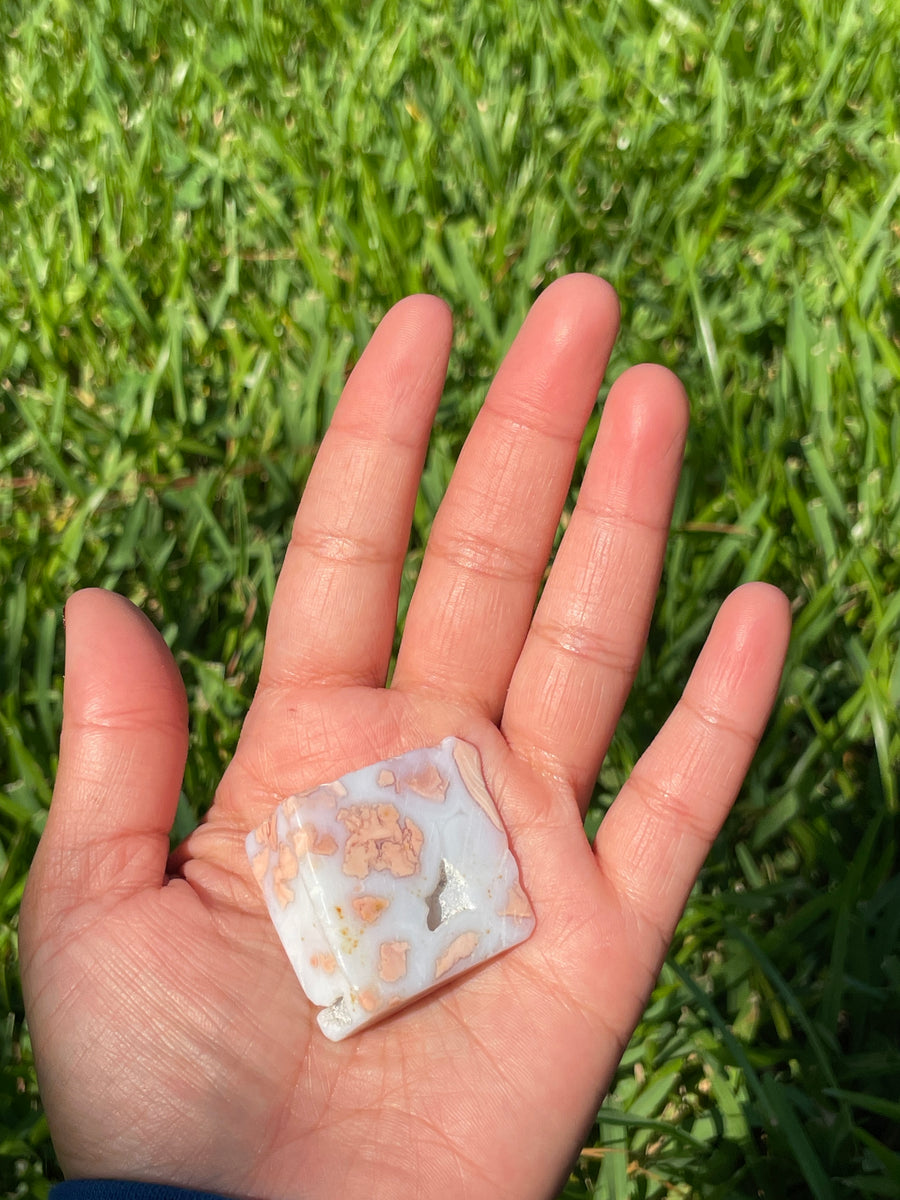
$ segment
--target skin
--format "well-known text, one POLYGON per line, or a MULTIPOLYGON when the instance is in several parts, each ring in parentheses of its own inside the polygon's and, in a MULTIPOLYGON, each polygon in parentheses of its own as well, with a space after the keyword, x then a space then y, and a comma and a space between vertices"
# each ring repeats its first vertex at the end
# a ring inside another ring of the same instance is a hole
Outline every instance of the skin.
POLYGON ((272 608, 259 689, 207 819, 169 861, 167 847, 187 750, 187 707, 177 667, 156 630, 126 599, 94 589, 68 601, 64 715, 57 789, 21 910, 21 968, 42 1093, 59 1158, 67 1175, 160 1181, 259 1198, 546 1198, 554 1195, 576 1154, 650 992, 689 890, 741 784, 777 691, 789 630, 787 600, 765 584, 746 584, 724 602, 680 701, 609 811, 592 847, 581 817, 641 657, 658 582, 688 420, 686 398, 677 379, 659 366, 634 366, 612 386, 576 509, 535 609, 582 432, 594 404, 619 321, 615 294, 594 276, 576 275, 555 282, 538 299, 501 367, 459 460, 423 562, 391 688, 385 690, 401 570, 422 463, 451 348, 450 314, 433 296, 408 297, 387 313, 350 378, 303 495, 272 608), (325 1040, 281 949, 244 855, 244 838, 285 795, 452 733, 477 746, 538 919, 532 939, 382 1024, 337 1045, 325 1040))

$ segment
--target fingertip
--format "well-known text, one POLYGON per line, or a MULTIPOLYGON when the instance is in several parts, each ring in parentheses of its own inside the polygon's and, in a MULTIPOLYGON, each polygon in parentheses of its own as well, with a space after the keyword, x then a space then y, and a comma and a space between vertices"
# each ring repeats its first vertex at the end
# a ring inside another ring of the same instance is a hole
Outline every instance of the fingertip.
POLYGON ((131 628, 138 627, 148 629, 156 636, 160 636, 151 621, 133 602, 123 595, 101 587, 87 587, 72 593, 66 601, 64 612, 66 628, 83 624, 104 626, 108 622, 112 622, 114 626, 125 625, 131 628))
POLYGON ((602 437, 628 441, 630 445, 639 446, 644 465, 660 464, 674 453, 679 464, 687 435, 690 416, 687 392, 677 375, 659 364, 645 363, 627 368, 613 383, 604 406, 604 425, 602 437))
POLYGON ((791 622, 791 608, 789 599, 782 589, 773 584, 760 580, 753 580, 740 585, 730 594, 726 603, 730 602, 734 599, 750 604, 762 611, 770 611, 779 614, 781 618, 791 622))
POLYGON ((735 696, 742 696, 745 714, 757 712, 767 718, 779 686, 790 636, 790 607, 786 596, 777 588, 764 582, 749 582, 735 589, 721 605, 692 677, 706 696, 706 705, 712 710, 733 706, 735 696))
POLYGON ((580 297, 583 301, 600 304, 614 308, 618 316, 620 310, 618 295, 614 287, 602 276, 588 272, 572 272, 558 277, 548 284, 541 294, 539 300, 545 296, 554 296, 564 291, 568 298, 580 297))
POLYGON ((358 432, 364 428, 390 430, 395 419, 408 427, 410 405, 430 417, 428 423, 416 429, 416 442, 425 442, 433 413, 437 409, 449 359, 452 339, 452 320, 449 308, 440 297, 424 293, 407 296, 395 303, 383 316, 351 373, 331 423, 332 428, 358 432))
POLYGON ((689 424, 687 397, 679 378, 665 368, 651 364, 643 364, 624 371, 614 383, 604 403, 600 425, 584 482, 586 500, 607 509, 615 507, 631 520, 657 528, 668 527, 677 486, 689 424))
POLYGON ((87 587, 73 592, 65 603, 65 617, 67 624, 72 620, 78 621, 94 619, 98 614, 104 619, 109 618, 118 621, 132 621, 155 628, 146 616, 133 602, 123 595, 101 587, 87 587))
POLYGON ((165 640, 147 616, 125 596, 101 588, 86 588, 73 593, 66 602, 64 616, 66 631, 64 713, 77 712, 79 721, 101 720, 115 723, 116 707, 129 712, 134 706, 134 680, 141 680, 145 700, 159 694, 164 712, 170 714, 173 701, 178 704, 178 721, 186 730, 187 701, 180 673, 165 640))
POLYGON ((84 613, 89 612, 94 603, 106 603, 108 597, 116 596, 116 594, 97 587, 88 587, 73 592, 66 601, 64 608, 64 621, 67 628, 73 622, 78 622, 84 613))
POLYGON ((614 289, 600 277, 578 273, 555 279, 535 300, 489 391, 487 407, 503 418, 532 422, 534 428, 558 432, 560 415, 564 410, 574 418, 580 434, 594 404, 618 332, 619 316, 618 300, 614 289))
POLYGON ((679 377, 665 366, 653 363, 641 363, 626 368, 612 384, 607 404, 622 396, 627 396, 631 407, 638 405, 663 401, 666 407, 686 424, 689 418, 689 400, 686 390, 679 377))
POLYGON ((441 297, 428 293, 415 293, 404 297, 392 305, 379 324, 379 328, 388 326, 395 337, 402 329, 406 337, 417 339, 423 333, 429 332, 433 337, 449 344, 452 337, 452 314, 449 304, 441 297))
POLYGON ((730 626, 729 637, 738 648, 757 640, 763 641, 773 649, 780 649, 783 657, 790 637, 792 617, 789 599, 781 589, 764 581, 751 581, 738 586, 724 601, 716 622, 727 622, 730 626))
POLYGON ((552 305, 555 311, 555 321, 558 327, 557 342, 568 343, 583 327, 585 323, 595 330, 599 328, 604 346, 611 347, 620 326, 620 303, 615 289, 602 277, 588 273, 580 272, 561 276, 550 283, 535 301, 533 311, 539 313, 546 307, 552 305))

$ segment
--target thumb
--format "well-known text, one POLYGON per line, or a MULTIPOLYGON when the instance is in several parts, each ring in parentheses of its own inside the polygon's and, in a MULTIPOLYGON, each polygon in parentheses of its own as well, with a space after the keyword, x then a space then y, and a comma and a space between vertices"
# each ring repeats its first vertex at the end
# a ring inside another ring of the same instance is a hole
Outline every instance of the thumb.
POLYGON ((183 684, 170 650, 148 619, 125 598, 96 588, 73 594, 66 607, 66 652, 60 760, 51 808, 29 881, 29 890, 40 895, 40 907, 46 913, 70 909, 93 897, 122 896, 163 882, 169 842, 187 751, 187 706, 183 684))

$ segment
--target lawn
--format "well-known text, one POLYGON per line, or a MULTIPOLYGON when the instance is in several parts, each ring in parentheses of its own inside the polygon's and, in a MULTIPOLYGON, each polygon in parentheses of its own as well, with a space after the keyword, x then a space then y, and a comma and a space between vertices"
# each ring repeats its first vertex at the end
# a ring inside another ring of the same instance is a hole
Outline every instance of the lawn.
POLYGON ((643 359, 677 370, 692 397, 693 424, 659 602, 637 685, 597 785, 591 830, 675 700, 720 600, 741 580, 767 578, 791 597, 795 628, 780 701, 743 792, 691 898, 664 971, 563 1196, 633 1198, 883 1197, 900 1195, 900 787, 900 564, 900 8, 889 0, 612 0, 609 4, 417 0, 296 4, 296 0, 5 0, 0 11, 0 663, 0 836, 0 1177, 5 1195, 43 1197, 58 1174, 39 1104, 16 969, 16 908, 52 790, 60 717, 63 601, 79 585, 114 587, 144 607, 174 648, 191 698, 192 750, 176 837, 197 821, 232 753, 259 667, 266 615, 297 497, 348 370, 383 310, 409 291, 437 291, 454 309, 455 352, 419 499, 401 601, 400 626, 436 506, 493 370, 536 293, 567 270, 598 271, 620 291, 624 324, 608 377, 643 359))

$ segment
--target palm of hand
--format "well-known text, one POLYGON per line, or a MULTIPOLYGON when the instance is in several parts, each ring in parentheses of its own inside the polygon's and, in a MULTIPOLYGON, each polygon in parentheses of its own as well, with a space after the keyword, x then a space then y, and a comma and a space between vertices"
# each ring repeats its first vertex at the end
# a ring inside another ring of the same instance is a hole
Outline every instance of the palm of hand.
POLYGON ((55 803, 23 909, 23 970, 43 1092, 57 1148, 68 1174, 157 1180, 258 1197, 549 1196, 575 1152, 644 1003, 687 891, 739 783, 771 703, 784 647, 787 620, 780 597, 765 588, 745 589, 725 605, 682 702, 612 809, 593 848, 582 834, 581 815, 642 649, 659 570, 686 417, 678 383, 655 368, 629 372, 614 390, 575 514, 533 622, 531 610, 588 410, 616 328, 609 292, 596 281, 577 276, 548 290, 522 331, 485 406, 436 524, 391 689, 384 690, 399 572, 427 429, 440 389, 449 336, 443 309, 422 297, 393 309, 357 368, 310 480, 272 613, 260 689, 208 819, 183 845, 164 880, 166 839, 184 760, 184 703, 174 664, 142 618, 115 596, 84 592, 70 604, 64 734, 55 803), (478 746, 539 921, 531 940, 391 1019, 340 1044, 326 1042, 278 944, 245 860, 243 838, 285 794, 453 732, 478 746))

